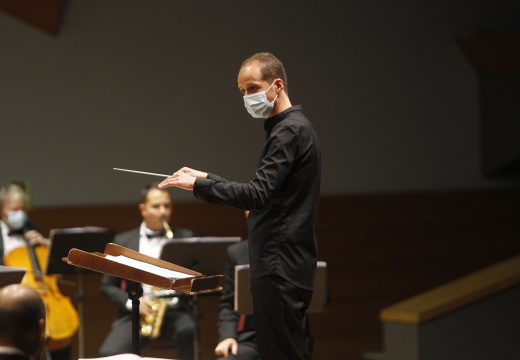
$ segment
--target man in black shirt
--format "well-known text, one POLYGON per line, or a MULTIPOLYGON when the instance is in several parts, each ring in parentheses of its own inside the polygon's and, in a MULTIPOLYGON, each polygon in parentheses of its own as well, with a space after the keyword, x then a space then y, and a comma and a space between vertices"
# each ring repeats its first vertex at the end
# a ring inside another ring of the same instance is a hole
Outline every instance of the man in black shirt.
POLYGON ((266 140, 254 178, 249 183, 239 183, 226 180, 216 175, 184 167, 162 182, 159 186, 164 188, 174 186, 193 191, 195 196, 206 201, 252 211, 248 219, 249 241, 249 258, 251 267, 253 306, 259 351, 262 359, 304 359, 305 325, 305 314, 311 299, 317 258, 317 246, 315 236, 315 223, 319 200, 321 170, 320 149, 315 131, 299 105, 293 107, 288 96, 286 75, 282 63, 270 53, 257 53, 243 62, 238 75, 238 87, 243 95, 245 108, 254 118, 265 118, 266 140))

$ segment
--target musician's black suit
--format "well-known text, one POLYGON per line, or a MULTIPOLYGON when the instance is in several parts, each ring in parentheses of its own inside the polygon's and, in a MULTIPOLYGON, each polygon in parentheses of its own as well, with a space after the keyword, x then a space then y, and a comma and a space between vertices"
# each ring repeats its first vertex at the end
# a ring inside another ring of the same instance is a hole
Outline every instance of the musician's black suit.
POLYGON ((14 354, 4 353, 0 353, 0 360, 30 360, 30 357, 23 354, 14 354))
POLYGON ((1 230, 0 232, 0 265, 4 265, 4 235, 3 237, 1 230))
POLYGON ((0 265, 4 265, 4 246, 3 242, 4 242, 3 238, 2 231, 0 231, 0 265))
POLYGON ((225 283, 219 307, 218 327, 219 335, 219 341, 229 338, 233 338, 237 340, 238 344, 238 353, 236 357, 229 356, 226 358, 219 358, 219 360, 229 360, 233 359, 244 360, 255 360, 259 359, 259 355, 256 342, 256 334, 254 326, 253 316, 249 315, 245 317, 243 329, 238 329, 240 317, 234 310, 235 265, 249 264, 248 239, 227 247, 227 263, 225 277, 225 283))
MULTIPOLYGON (((2 231, 0 231, 0 265, 4 265, 4 240, 2 231)), ((27 223, 25 227, 24 228, 31 230, 35 230, 41 233, 41 232, 37 226, 31 223, 27 223)), ((19 232, 20 235, 22 235, 22 232, 19 232)))
MULTIPOLYGON (((109 301, 117 306, 118 310, 118 315, 112 326, 99 351, 99 356, 108 356, 123 353, 130 353, 132 350, 131 337, 131 313, 126 307, 126 303, 128 299, 127 293, 122 288, 122 281, 120 278, 104 275, 101 282, 101 290, 103 294, 109 301)), ((166 313, 161 331, 161 335, 172 336, 178 358, 182 360, 194 358, 194 338, 196 329, 196 325, 192 315, 192 309, 188 302, 189 297, 185 296, 181 296, 178 303, 174 307, 169 309, 166 313)), ((135 250, 139 250, 139 227, 116 236, 114 242, 125 247, 135 250)), ((190 237, 194 235, 191 230, 173 227, 174 238, 190 237)))

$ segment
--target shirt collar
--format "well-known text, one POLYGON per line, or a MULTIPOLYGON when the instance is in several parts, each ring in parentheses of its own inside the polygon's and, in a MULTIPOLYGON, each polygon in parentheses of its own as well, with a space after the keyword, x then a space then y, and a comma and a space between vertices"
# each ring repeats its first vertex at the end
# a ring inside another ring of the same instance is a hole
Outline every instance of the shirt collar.
POLYGON ((151 235, 157 234, 159 232, 155 231, 154 231, 148 228, 144 222, 141 223, 139 234, 141 236, 139 237, 143 237, 147 238, 151 235))
POLYGON ((9 231, 9 229, 6 223, 2 220, 0 220, 0 228, 2 232, 2 234, 7 235, 9 231))
POLYGON ((295 105, 283 111, 272 117, 266 119, 264 123, 264 128, 267 133, 270 133, 275 126, 284 119, 286 118, 289 113, 296 111, 302 111, 302 106, 300 105, 295 105))

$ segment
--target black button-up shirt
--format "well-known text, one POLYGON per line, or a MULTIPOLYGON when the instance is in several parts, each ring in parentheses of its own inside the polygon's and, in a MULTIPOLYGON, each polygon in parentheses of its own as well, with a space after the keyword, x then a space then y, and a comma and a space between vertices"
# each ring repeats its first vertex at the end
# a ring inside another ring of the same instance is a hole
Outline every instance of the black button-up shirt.
POLYGON ((211 173, 206 179, 198 178, 193 189, 196 197, 207 201, 252 211, 248 219, 250 263, 252 279, 272 274, 279 275, 300 288, 312 290, 317 257, 317 247, 315 235, 315 223, 319 201, 321 170, 320 149, 317 137, 312 125, 303 113, 301 106, 294 106, 265 121, 266 140, 254 178, 249 183, 239 183, 226 180, 211 173))

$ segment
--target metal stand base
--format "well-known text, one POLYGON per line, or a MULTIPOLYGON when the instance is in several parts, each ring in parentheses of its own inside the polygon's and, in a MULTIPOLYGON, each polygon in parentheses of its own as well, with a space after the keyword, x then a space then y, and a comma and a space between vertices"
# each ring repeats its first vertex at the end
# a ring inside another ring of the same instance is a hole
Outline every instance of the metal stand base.
POLYGON ((127 281, 126 289, 129 298, 132 302, 132 353, 140 356, 140 315, 139 311, 140 303, 140 298, 143 294, 143 290, 140 284, 131 281, 127 281))

